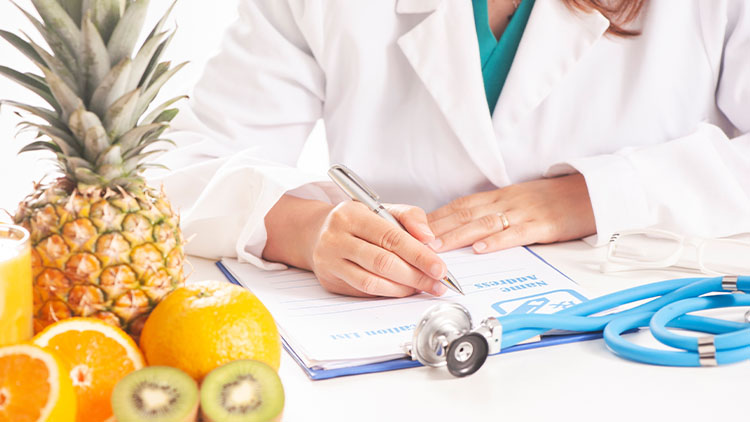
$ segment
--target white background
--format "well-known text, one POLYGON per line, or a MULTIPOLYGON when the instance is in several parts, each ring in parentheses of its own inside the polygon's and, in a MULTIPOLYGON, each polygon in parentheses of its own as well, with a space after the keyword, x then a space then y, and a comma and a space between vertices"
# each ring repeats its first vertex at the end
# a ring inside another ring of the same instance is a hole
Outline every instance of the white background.
MULTIPOLYGON (((565 420, 600 421, 676 420, 685 421, 725 420, 747 420, 747 382, 750 377, 748 362, 717 368, 676 368, 656 367, 625 361, 609 353, 601 340, 491 357, 479 373, 457 381, 442 371, 423 368, 310 382, 286 353, 282 354, 281 374, 287 397, 285 421, 349 421, 353 419, 364 421, 426 420, 431 421, 565 420)), ((191 64, 166 85, 161 98, 165 99, 189 91, 197 80, 207 59, 216 53, 224 30, 236 17, 236 0, 180 0, 172 15, 180 27, 166 55, 175 62, 190 60, 191 64)), ((580 241, 533 248, 537 252, 596 295, 642 283, 689 274, 656 271, 602 275, 596 269, 604 251, 591 249, 580 241)), ((0 113, 0 208, 12 210, 50 166, 42 161, 39 154, 15 155, 29 136, 15 137, 15 125, 21 120, 5 107, 0 113)), ((23 16, 10 2, 0 0, 0 29, 34 32, 23 16)), ((24 57, 0 39, 0 64, 25 71, 34 70, 24 57)), ((41 104, 36 97, 0 76, 0 98, 41 104)), ((311 138, 312 153, 301 165, 326 165, 320 127, 311 138)), ((196 269, 192 279, 223 278, 211 261, 193 259, 196 269)), ((152 6, 147 23, 150 27, 168 6, 170 0, 151 0, 152 6)), ((31 11, 30 0, 18 0, 21 6, 31 11)))
MULTIPOLYGON (((218 52, 224 31, 237 17, 236 9, 237 0, 204 1, 198 0, 179 0, 171 15, 171 27, 178 26, 177 34, 163 57, 175 63, 186 61, 191 63, 173 77, 165 86, 154 104, 184 93, 190 93, 193 85, 198 81, 207 60, 218 52)), ((0 209, 14 212, 19 202, 32 191, 33 183, 55 169, 46 158, 52 157, 43 153, 16 154, 32 137, 31 133, 17 134, 16 125, 22 120, 11 107, 5 106, 0 109, 0 209)), ((42 44, 33 27, 19 10, 10 1, 0 1, 0 28, 20 35, 19 31, 23 31, 42 44)), ((327 166, 323 128, 320 124, 313 133, 300 165, 307 168, 327 166)), ((7 99, 41 106, 46 104, 34 94, 0 75, 0 99, 7 99)), ((0 38, 0 64, 17 70, 38 72, 37 68, 24 56, 0 38)), ((144 37, 171 4, 171 0, 151 0, 151 5, 147 19, 144 37)), ((30 0, 19 0, 18 4, 28 11, 34 11, 30 0)), ((9 221, 9 216, 0 210, 0 221, 9 221)))

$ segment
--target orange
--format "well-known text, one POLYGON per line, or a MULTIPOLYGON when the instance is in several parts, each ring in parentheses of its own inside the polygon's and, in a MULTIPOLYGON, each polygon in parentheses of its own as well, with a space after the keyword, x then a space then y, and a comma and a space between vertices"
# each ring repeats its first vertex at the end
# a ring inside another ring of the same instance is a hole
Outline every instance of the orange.
POLYGON ((132 371, 142 368, 145 364, 143 356, 132 338, 122 330, 95 318, 69 318, 48 326, 32 340, 34 344, 57 353, 70 370, 70 375, 77 398, 78 404, 77 422, 103 422, 113 416, 110 399, 112 390, 119 380, 132 371))
POLYGON ((0 422, 74 422, 76 413, 76 399, 71 380, 63 363, 55 354, 30 344, 19 344, 0 348, 0 422))
POLYGON ((246 289, 225 282, 205 281, 188 285, 172 291, 152 312, 142 330, 140 344, 149 365, 163 365, 176 367, 186 372, 199 381, 213 369, 223 364, 240 359, 253 359, 263 361, 278 371, 281 350, 280 337, 272 316, 256 296, 246 289))

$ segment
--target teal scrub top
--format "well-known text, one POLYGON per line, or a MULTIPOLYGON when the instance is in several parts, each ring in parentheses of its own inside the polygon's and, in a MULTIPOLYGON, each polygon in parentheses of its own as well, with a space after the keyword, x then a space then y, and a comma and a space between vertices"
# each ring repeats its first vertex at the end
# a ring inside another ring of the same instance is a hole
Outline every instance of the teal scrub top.
POLYGON ((506 79, 534 4, 535 0, 522 0, 499 40, 496 39, 489 24, 487 0, 472 0, 476 30, 480 52, 481 65, 486 97, 490 112, 492 114, 506 79))

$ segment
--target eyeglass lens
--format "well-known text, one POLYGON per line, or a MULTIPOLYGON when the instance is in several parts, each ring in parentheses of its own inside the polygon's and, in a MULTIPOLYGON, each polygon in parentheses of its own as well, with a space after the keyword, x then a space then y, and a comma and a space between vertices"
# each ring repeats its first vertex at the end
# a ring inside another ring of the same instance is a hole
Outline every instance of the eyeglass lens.
POLYGON ((704 267, 709 270, 717 273, 728 274, 745 274, 750 272, 750 242, 743 242, 721 239, 706 240, 701 249, 701 257, 704 267))
POLYGON ((652 263, 661 262, 670 258, 679 250, 681 243, 678 239, 674 238, 651 234, 635 233, 619 235, 613 247, 612 256, 620 260, 631 261, 634 263, 652 263))

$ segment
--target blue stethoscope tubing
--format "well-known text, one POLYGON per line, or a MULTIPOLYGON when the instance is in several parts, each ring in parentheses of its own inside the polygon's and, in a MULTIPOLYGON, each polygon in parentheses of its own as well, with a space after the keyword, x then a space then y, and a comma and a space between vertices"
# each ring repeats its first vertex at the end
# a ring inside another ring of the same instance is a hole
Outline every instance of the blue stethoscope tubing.
MULTIPOLYGON (((750 305, 750 295, 740 294, 729 294, 701 297, 706 294, 716 292, 730 292, 722 287, 723 277, 687 278, 658 282, 617 292, 582 303, 550 315, 524 314, 497 318, 503 327, 502 348, 510 347, 552 329, 582 332, 602 331, 606 343, 613 352, 628 359, 651 364, 673 366, 701 366, 698 338, 681 335, 667 329, 667 327, 697 331, 711 334, 717 364, 724 364, 750 359, 750 325, 707 317, 687 315, 687 313, 705 309, 750 305), (655 338, 667 345, 684 351, 672 351, 648 348, 631 343, 622 337, 621 333, 645 326, 649 327, 655 338), (590 316, 624 305, 649 299, 650 300, 630 309, 602 316, 590 316)), ((750 293, 750 276, 737 276, 736 291, 750 293)))

